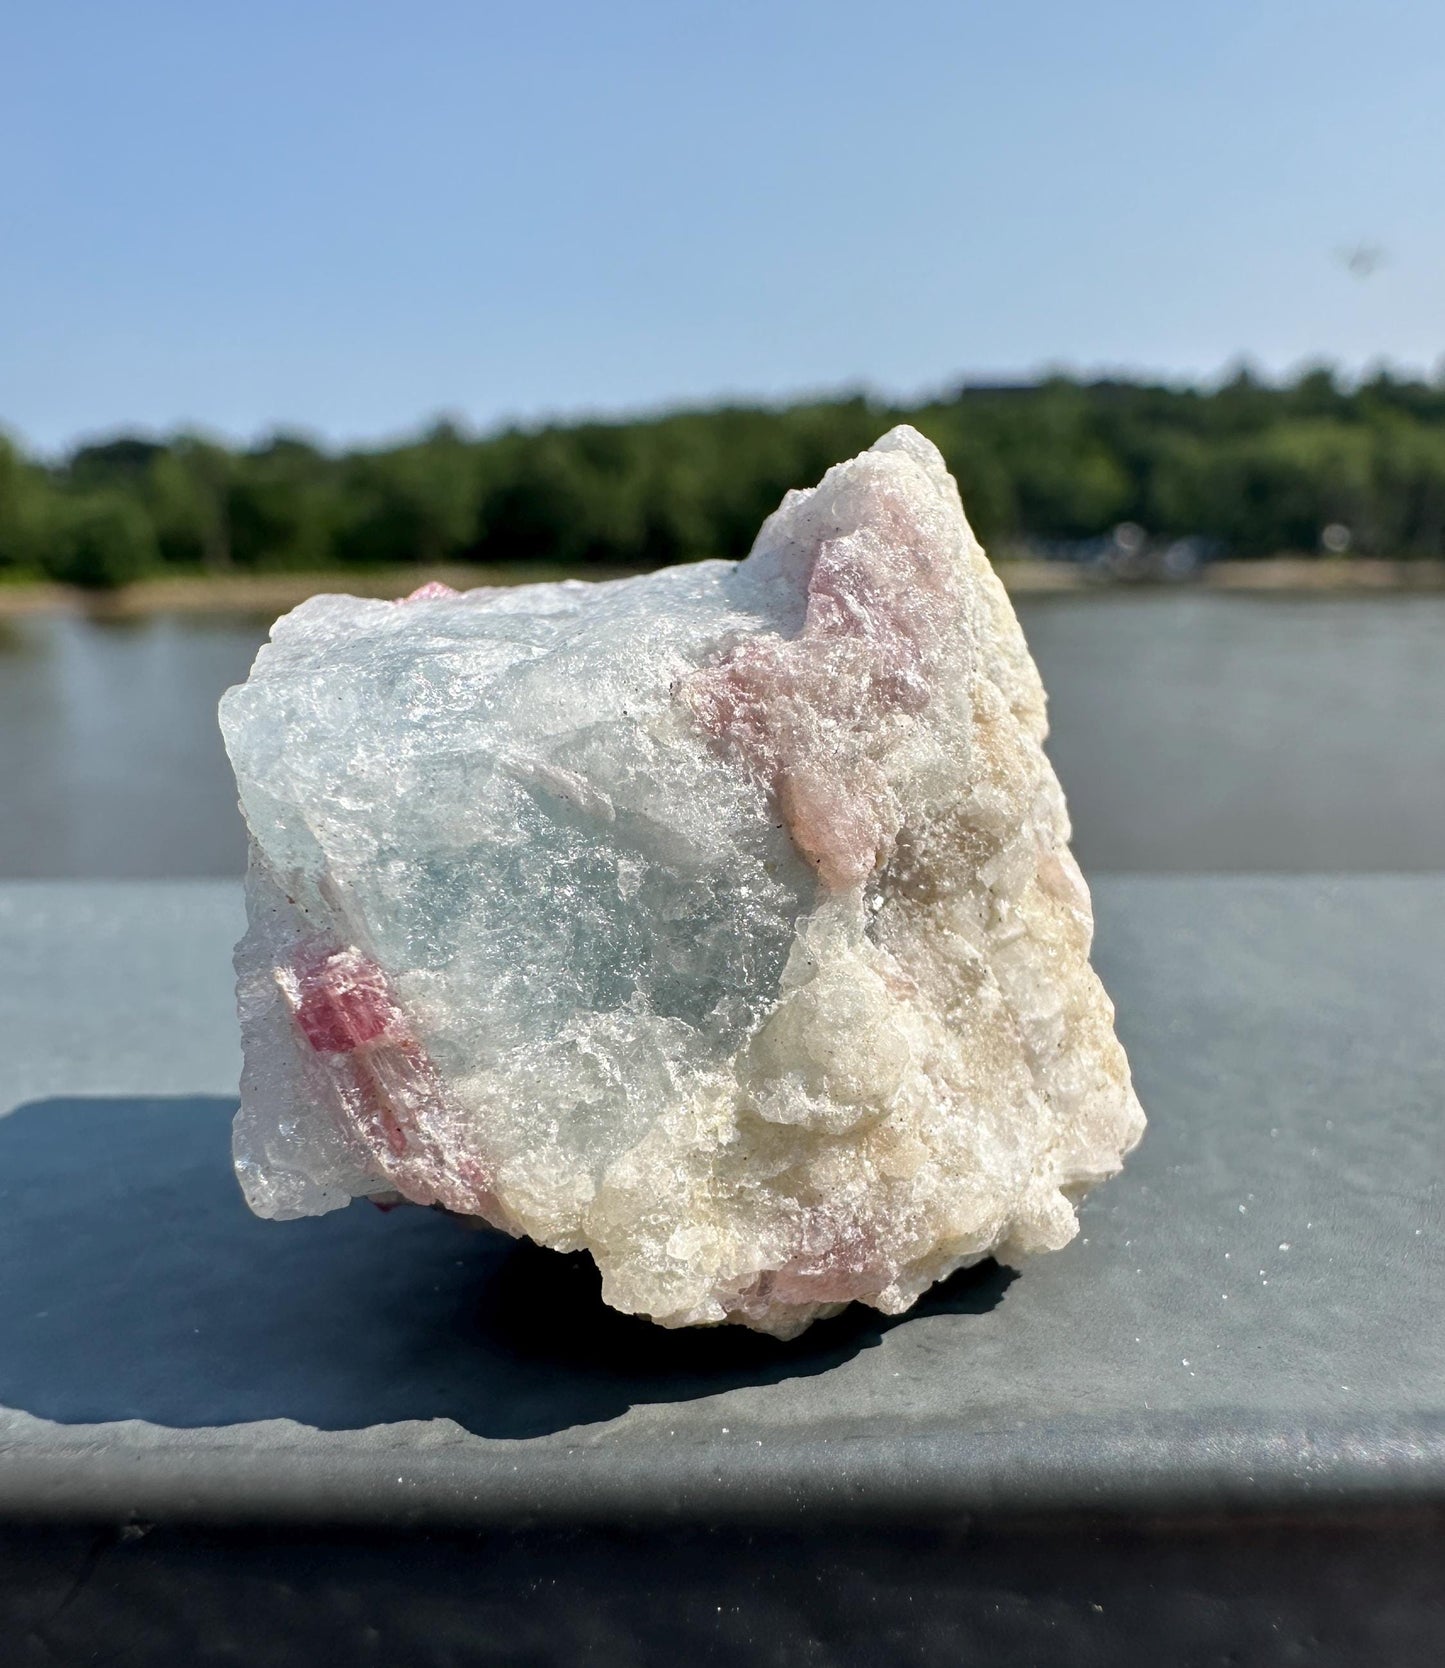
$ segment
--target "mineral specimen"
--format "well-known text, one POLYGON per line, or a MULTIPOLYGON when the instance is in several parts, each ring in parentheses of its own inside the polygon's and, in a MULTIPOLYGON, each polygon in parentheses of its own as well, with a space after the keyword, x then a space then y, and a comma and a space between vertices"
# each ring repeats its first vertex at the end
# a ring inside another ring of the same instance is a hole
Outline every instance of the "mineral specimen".
POLYGON ((783 502, 743 563, 703 562, 622 580, 452 591, 429 585, 402 604, 317 596, 278 623, 248 682, 225 695, 221 718, 251 836, 248 933, 236 953, 246 1061, 235 1139, 237 1169, 253 1210, 280 1219, 326 1211, 360 1195, 428 1204, 597 1260, 607 1302, 670 1326, 734 1321, 785 1337, 856 1299, 896 1314, 947 1273, 992 1254, 1012 1259, 1066 1244, 1082 1192, 1116 1170, 1144 1127, 1108 999, 1087 962, 1093 922, 1058 783, 1043 753, 1045 695, 1004 591, 968 527, 954 482, 931 443, 906 426, 783 502))

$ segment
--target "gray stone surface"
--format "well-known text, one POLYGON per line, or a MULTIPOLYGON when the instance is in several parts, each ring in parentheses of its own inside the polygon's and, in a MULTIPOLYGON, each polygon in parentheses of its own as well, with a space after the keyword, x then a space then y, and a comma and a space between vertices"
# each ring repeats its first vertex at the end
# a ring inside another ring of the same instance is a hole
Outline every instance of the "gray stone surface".
POLYGON ((1015 1277, 996 1269, 961 1277, 897 1323, 851 1312, 787 1345, 725 1331, 680 1338, 602 1311, 584 1266, 463 1230, 431 1213, 352 1210, 305 1222, 270 1225, 250 1218, 225 1167, 236 1060, 227 965, 240 899, 229 885, 40 885, 0 888, 0 1404, 0 1498, 8 1515, 217 1521, 502 1524, 847 1513, 920 1520, 997 1511, 1266 1507, 1438 1501, 1445 1492, 1445 1326, 1439 1179, 1445 1148, 1445 878, 1355 877, 1347 879, 1116 879, 1098 885, 1098 964, 1115 1001, 1151 1129, 1126 1173, 1087 1202, 1082 1240, 1015 1277))

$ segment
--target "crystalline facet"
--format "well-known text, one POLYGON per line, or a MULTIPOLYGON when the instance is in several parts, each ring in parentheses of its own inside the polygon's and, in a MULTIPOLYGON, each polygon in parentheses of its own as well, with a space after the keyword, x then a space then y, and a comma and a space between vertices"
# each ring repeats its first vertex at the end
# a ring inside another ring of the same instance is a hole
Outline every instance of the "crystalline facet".
POLYGON ((855 1298, 896 1313, 957 1266, 1063 1246, 1077 1230, 1074 1200, 1117 1167, 1144 1127, 1105 994, 1087 963, 1093 922, 1059 787, 1042 749, 1045 697, 1007 598, 967 526, 953 481, 930 442, 902 427, 807 491, 790 493, 744 563, 701 562, 626 580, 452 592, 428 585, 401 604, 318 596, 279 622, 246 684, 227 693, 221 716, 252 838, 248 933, 236 954, 246 1062, 235 1154, 248 1201, 263 1216, 311 1215, 365 1195, 435 1204, 547 1245, 592 1253, 609 1303, 673 1326, 733 1320, 785 1336, 855 1298))

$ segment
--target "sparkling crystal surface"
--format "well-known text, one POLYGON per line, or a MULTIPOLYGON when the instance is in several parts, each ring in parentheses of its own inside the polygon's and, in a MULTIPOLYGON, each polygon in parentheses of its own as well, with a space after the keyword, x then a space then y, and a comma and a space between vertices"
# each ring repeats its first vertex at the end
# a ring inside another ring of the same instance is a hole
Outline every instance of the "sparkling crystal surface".
POLYGON ((1115 1171, 1144 1128, 1107 997, 1087 962, 1093 922, 1058 783, 1044 755, 1044 693, 1004 591, 968 528, 954 483, 928 440, 901 427, 774 513, 745 563, 699 563, 625 580, 452 592, 430 585, 402 604, 318 596, 279 621, 248 682, 225 695, 221 719, 251 837, 248 932, 236 955, 246 1064, 235 1141, 238 1173, 253 1210, 281 1219, 326 1211, 359 1196, 434 1204, 548 1245, 593 1254, 608 1302, 671 1326, 733 1320, 785 1336, 854 1299, 897 1313, 946 1273, 993 1253, 1011 1259, 1067 1243, 1082 1191, 1115 1171))

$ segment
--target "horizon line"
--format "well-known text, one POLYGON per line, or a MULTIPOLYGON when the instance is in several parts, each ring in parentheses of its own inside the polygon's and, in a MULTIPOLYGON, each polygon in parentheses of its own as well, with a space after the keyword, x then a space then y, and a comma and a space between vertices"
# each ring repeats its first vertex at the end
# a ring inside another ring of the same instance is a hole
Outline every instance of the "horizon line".
POLYGON ((1310 355, 1274 372, 1247 352, 1230 357, 1219 370, 1204 375, 1107 364, 1085 365, 1053 360, 1023 371, 961 374, 904 394, 858 380, 816 385, 778 396, 723 390, 711 395, 666 397, 655 401, 615 407, 592 405, 538 407, 528 414, 508 413, 481 422, 446 406, 378 435, 336 434, 303 420, 275 419, 244 433, 181 417, 163 426, 123 420, 75 430, 67 441, 55 447, 38 447, 0 413, 0 440, 7 440, 27 459, 42 463, 61 461, 84 449, 130 439, 160 445, 190 435, 234 451, 254 451, 283 439, 297 440, 322 451, 380 451, 417 443, 442 426, 453 428, 467 441, 482 442, 509 433, 596 425, 617 427, 731 410, 781 413, 800 406, 840 404, 859 400, 887 411, 947 403, 970 393, 1036 390, 1057 379, 1094 387, 1115 384, 1213 395, 1241 377, 1278 391, 1324 370, 1343 392, 1353 392, 1384 376, 1396 382, 1445 387, 1445 350, 1430 367, 1406 364, 1382 354, 1350 367, 1326 355, 1310 355))

